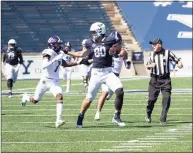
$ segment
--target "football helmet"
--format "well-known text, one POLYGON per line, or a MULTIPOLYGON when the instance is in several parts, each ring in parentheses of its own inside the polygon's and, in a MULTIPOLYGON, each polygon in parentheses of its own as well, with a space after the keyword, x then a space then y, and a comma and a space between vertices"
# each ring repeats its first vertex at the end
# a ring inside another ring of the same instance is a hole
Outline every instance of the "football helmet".
POLYGON ((93 40, 97 40, 98 38, 102 36, 103 38, 106 33, 106 28, 104 24, 100 22, 96 22, 92 24, 90 28, 90 30, 92 37, 93 40))
POLYGON ((58 52, 62 49, 61 48, 62 41, 59 36, 53 36, 49 38, 48 41, 48 48, 52 49, 56 52, 58 52))
POLYGON ((70 51, 71 49, 71 43, 70 42, 66 42, 65 45, 66 50, 70 51))
POLYGON ((8 46, 10 49, 14 49, 17 43, 14 39, 10 39, 8 42, 8 46))

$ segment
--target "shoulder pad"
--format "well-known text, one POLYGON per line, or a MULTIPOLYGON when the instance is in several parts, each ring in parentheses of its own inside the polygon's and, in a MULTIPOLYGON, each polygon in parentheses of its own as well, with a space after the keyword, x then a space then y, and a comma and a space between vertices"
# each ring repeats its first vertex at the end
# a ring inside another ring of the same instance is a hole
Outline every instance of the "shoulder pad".
POLYGON ((43 56, 48 55, 52 56, 53 52, 53 50, 51 49, 45 49, 42 53, 43 56))
POLYGON ((121 44, 122 42, 122 38, 120 34, 117 32, 116 31, 112 32, 109 36, 106 37, 105 41, 112 44, 116 44, 117 43, 121 44))
POLYGON ((21 52, 22 52, 22 49, 20 47, 16 47, 16 51, 21 52))

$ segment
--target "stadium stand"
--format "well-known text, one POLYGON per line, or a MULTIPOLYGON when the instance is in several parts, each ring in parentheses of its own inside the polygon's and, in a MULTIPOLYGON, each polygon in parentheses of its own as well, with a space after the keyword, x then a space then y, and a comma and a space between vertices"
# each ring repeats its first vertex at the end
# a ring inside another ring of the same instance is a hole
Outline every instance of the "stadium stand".
POLYGON ((89 28, 91 23, 99 21, 104 23, 107 27, 107 33, 114 29, 109 18, 106 14, 104 8, 100 2, 66 2, 62 1, 58 2, 51 1, 47 2, 27 1, 2 1, 2 37, 1 46, 7 43, 8 39, 13 38, 17 40, 21 48, 29 52, 39 52, 46 47, 46 41, 50 36, 54 35, 58 35, 65 41, 70 41, 74 49, 79 50, 80 46, 82 40, 89 37, 89 28))

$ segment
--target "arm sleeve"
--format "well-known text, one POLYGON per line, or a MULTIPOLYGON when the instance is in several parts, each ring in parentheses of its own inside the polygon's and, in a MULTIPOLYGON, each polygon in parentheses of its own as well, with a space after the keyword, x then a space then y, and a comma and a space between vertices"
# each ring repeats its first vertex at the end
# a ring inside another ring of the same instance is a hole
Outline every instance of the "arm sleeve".
POLYGON ((172 61, 173 61, 177 64, 179 60, 179 58, 177 58, 173 52, 169 51, 169 60, 172 61))

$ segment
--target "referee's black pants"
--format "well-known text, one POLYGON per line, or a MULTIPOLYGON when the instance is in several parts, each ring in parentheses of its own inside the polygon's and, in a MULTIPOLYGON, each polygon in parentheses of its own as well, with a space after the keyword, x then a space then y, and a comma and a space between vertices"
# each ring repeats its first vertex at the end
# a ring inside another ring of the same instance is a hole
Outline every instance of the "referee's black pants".
POLYGON ((171 91, 172 87, 171 83, 171 79, 169 76, 165 78, 153 77, 152 77, 149 83, 148 93, 149 91, 148 99, 148 103, 146 108, 146 112, 149 117, 151 117, 152 112, 154 107, 154 105, 159 95, 161 89, 161 91, 163 96, 162 99, 162 111, 160 119, 161 122, 166 122, 167 114, 170 106, 171 98, 171 91))

